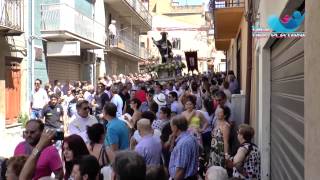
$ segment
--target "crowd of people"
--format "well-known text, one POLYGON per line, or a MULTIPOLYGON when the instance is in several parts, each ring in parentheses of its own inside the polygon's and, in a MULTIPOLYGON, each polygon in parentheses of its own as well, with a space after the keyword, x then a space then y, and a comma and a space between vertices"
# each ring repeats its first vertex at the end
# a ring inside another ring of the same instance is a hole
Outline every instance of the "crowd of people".
POLYGON ((15 155, 2 164, 1 178, 11 180, 20 179, 24 180, 31 179, 100 180, 193 180, 204 179, 211 180, 244 179, 248 180, 260 179, 260 155, 258 147, 251 142, 254 136, 254 129, 248 125, 239 122, 240 117, 235 117, 232 107, 232 94, 240 93, 238 81, 232 71, 227 74, 221 73, 208 73, 194 76, 182 77, 163 82, 153 81, 149 75, 107 76, 100 78, 95 87, 85 82, 67 82, 63 87, 59 81, 55 81, 52 89, 48 83, 43 89, 41 79, 36 80, 30 106, 30 119, 27 123, 23 135, 24 141, 18 144, 13 153, 15 155))

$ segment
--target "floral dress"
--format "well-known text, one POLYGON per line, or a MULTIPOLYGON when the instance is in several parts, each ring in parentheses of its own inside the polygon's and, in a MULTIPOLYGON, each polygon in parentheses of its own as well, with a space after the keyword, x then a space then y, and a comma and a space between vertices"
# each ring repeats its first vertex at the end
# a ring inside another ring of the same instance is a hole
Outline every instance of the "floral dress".
POLYGON ((209 163, 209 167, 212 166, 218 166, 225 167, 225 162, 224 149, 224 145, 223 136, 222 132, 220 128, 216 128, 218 129, 214 129, 213 132, 211 144, 210 155, 209 163))

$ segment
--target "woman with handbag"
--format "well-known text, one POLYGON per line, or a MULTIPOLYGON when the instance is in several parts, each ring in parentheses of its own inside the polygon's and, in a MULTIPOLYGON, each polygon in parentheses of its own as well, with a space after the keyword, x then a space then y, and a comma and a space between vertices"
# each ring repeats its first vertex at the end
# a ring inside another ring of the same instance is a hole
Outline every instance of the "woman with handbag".
POLYGON ((260 153, 258 147, 254 144, 251 141, 254 135, 254 129, 248 125, 246 124, 242 124, 239 126, 237 138, 240 143, 240 147, 239 147, 236 155, 228 160, 227 161, 227 165, 229 168, 233 168, 233 178, 235 179, 248 180, 260 180, 260 153))

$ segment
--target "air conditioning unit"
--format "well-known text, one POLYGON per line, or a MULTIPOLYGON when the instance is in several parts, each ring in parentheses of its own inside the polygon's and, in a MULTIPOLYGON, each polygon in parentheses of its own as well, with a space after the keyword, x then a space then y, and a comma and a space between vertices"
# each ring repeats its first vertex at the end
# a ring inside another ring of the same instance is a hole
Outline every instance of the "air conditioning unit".
POLYGON ((84 49, 81 53, 81 58, 84 64, 94 64, 96 60, 96 54, 92 52, 85 50, 84 49))

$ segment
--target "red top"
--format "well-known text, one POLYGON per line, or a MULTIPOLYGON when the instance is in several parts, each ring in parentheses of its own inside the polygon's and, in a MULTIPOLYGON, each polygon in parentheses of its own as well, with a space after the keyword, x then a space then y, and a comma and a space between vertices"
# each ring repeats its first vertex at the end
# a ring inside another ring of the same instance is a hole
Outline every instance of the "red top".
POLYGON ((142 103, 146 101, 146 92, 143 90, 138 90, 137 92, 136 90, 135 97, 135 98, 139 99, 141 102, 142 103))

